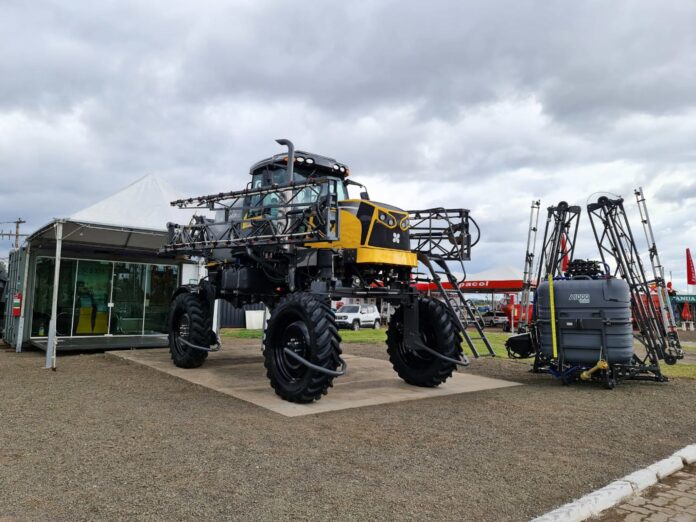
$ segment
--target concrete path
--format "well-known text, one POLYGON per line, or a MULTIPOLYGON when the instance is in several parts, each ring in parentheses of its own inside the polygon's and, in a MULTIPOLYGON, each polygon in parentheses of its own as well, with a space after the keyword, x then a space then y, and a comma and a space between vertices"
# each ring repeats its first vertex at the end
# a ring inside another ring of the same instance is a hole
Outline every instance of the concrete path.
POLYGON ((602 522, 640 522, 644 521, 657 522, 696 522, 696 466, 690 466, 669 476, 662 482, 646 490, 640 495, 635 496, 623 503, 601 515, 598 520, 602 522))
POLYGON ((345 359, 348 365, 348 374, 334 380, 334 387, 319 401, 309 404, 295 404, 283 400, 275 394, 268 382, 258 346, 252 346, 241 342, 239 347, 211 353, 202 367, 197 369, 181 369, 174 366, 170 359, 168 349, 154 349, 106 352, 108 356, 139 364, 257 405, 285 416, 292 417, 315 414, 373 405, 444 396, 519 385, 519 383, 470 374, 465 371, 456 373, 444 384, 436 388, 421 388, 408 385, 398 378, 388 361, 365 357, 346 355, 345 359))

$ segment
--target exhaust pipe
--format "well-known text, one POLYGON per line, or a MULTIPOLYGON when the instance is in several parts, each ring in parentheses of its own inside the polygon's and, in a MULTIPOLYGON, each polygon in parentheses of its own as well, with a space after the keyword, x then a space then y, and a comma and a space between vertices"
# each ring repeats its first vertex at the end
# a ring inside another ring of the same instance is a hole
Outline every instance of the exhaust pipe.
POLYGON ((286 139, 276 139, 277 143, 288 148, 288 162, 287 170, 290 184, 294 182, 294 144, 290 140, 286 139))

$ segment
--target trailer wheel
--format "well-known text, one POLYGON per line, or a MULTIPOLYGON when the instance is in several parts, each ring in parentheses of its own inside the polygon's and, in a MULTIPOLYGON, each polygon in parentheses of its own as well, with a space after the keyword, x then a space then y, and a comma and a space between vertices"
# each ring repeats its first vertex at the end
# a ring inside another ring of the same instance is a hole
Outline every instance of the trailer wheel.
POLYGON ((309 368, 294 358, 286 354, 284 349, 288 348, 311 363, 330 370, 336 370, 340 363, 340 339, 333 312, 328 304, 308 293, 295 293, 283 297, 274 309, 269 319, 264 336, 264 364, 272 387, 279 396, 291 402, 309 403, 320 399, 332 385, 333 376, 309 368))
MULTIPOLYGON (((446 381, 456 369, 456 365, 425 352, 411 349, 404 344, 403 307, 399 307, 392 316, 389 321, 387 332, 387 351, 394 370, 408 384, 425 387, 434 387, 446 381)), ((439 301, 431 298, 419 298, 419 328, 422 341, 428 347, 452 359, 458 359, 461 353, 461 339, 458 335, 450 314, 445 305, 439 301)))
POLYGON ((611 390, 615 388, 616 384, 616 379, 613 370, 609 369, 604 372, 604 385, 605 389, 611 390))
POLYGON ((181 342, 182 339, 192 344, 205 347, 209 347, 212 336, 212 317, 209 311, 208 303, 200 295, 186 292, 178 295, 171 304, 169 319, 169 345, 171 359, 177 367, 186 368, 195 368, 200 367, 208 356, 208 352, 191 347, 181 342))

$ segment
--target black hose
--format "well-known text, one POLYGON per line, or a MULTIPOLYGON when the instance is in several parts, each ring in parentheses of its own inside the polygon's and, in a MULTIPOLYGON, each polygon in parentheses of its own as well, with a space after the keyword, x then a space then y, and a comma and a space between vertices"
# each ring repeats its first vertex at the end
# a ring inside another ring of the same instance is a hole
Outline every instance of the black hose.
POLYGON ((473 247, 480 241, 481 237, 481 233, 480 228, 475 220, 471 217, 469 217, 469 221, 473 224, 476 229, 477 233, 477 237, 475 241, 472 242, 471 247, 473 247))

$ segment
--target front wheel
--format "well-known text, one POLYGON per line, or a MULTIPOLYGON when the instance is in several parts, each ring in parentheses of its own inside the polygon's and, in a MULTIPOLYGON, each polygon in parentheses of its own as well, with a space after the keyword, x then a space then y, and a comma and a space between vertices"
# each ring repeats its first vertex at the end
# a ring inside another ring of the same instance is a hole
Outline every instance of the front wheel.
POLYGON ((340 366, 340 339, 333 312, 328 304, 309 293, 293 293, 282 298, 272 312, 267 325, 264 338, 264 364, 272 387, 279 396, 291 402, 309 403, 320 399, 332 385, 333 376, 310 368, 286 352, 286 348, 314 365, 334 371, 340 366))
MULTIPOLYGON (((394 370, 406 382, 413 385, 425 387, 434 387, 445 382, 452 374, 456 367, 454 363, 444 360, 424 351, 419 351, 405 345, 404 338, 403 305, 396 310, 389 321, 387 333, 387 351, 394 370)), ((451 359, 459 359, 461 354, 461 338, 458 334, 447 307, 440 301, 430 298, 418 298, 419 311, 419 330, 421 341, 428 347, 451 359)))
POLYGON ((375 329, 379 329, 381 325, 381 324, 379 320, 375 320, 373 327, 375 329))
POLYGON ((176 296, 171 305, 169 317, 169 346, 171 359, 177 367, 186 368, 195 368, 200 367, 208 356, 207 351, 194 348, 190 345, 209 347, 212 336, 212 318, 207 301, 200 295, 193 293, 186 292, 176 296))
POLYGON ((354 320, 352 324, 352 329, 353 331, 357 331, 360 330, 360 324, 359 320, 354 320))

